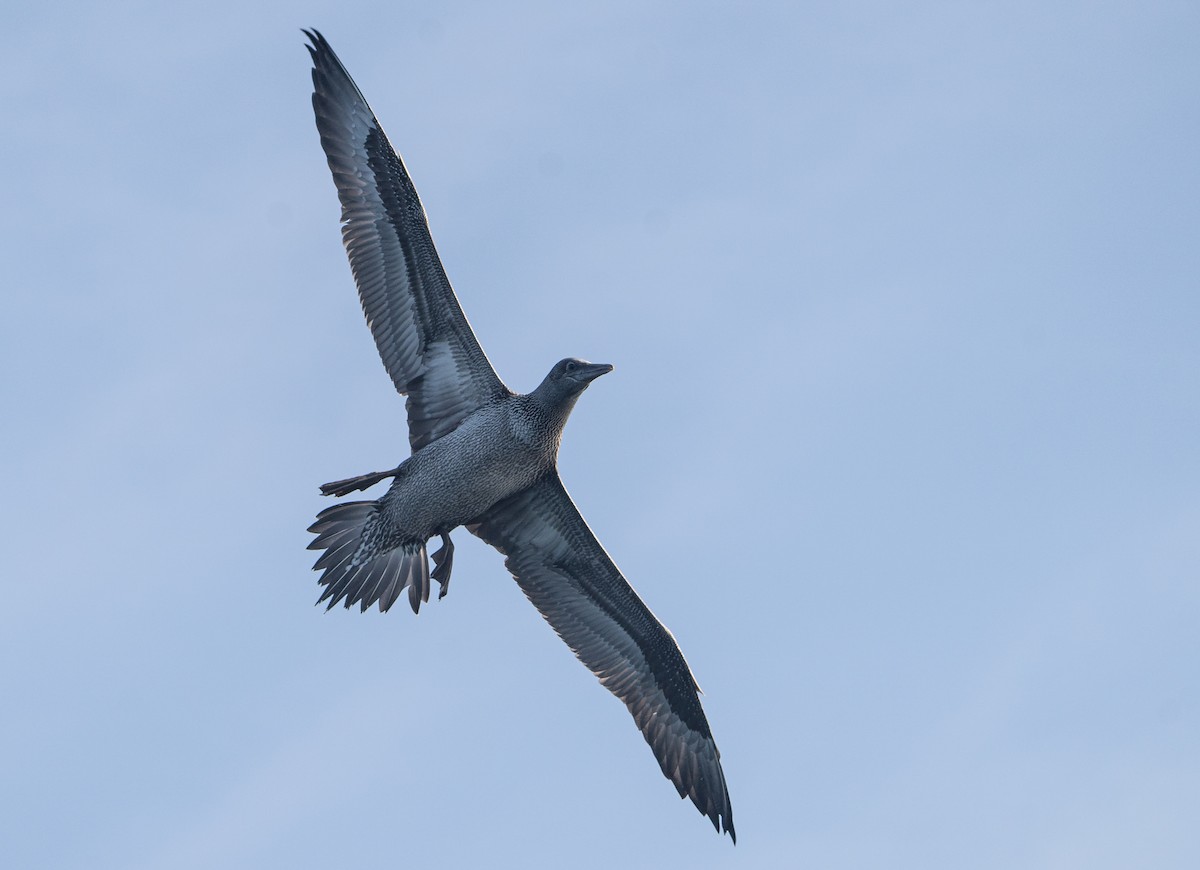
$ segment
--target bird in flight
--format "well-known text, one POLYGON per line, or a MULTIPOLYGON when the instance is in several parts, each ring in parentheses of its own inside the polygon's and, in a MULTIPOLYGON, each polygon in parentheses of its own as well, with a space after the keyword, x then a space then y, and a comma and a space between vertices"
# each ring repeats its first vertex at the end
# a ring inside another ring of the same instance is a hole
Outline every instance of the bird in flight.
POLYGON ((314 566, 324 590, 318 601, 387 611, 406 589, 414 613, 429 597, 432 579, 439 582, 439 598, 446 594, 453 566, 452 530, 462 526, 501 552, 519 587, 575 654, 629 710, 668 779, 715 825, 736 841, 730 800, 717 748, 698 696, 699 688, 675 640, 635 593, 589 528, 558 477, 557 455, 564 424, 581 393, 613 366, 569 358, 558 361, 532 393, 514 393, 499 379, 472 331, 435 250, 421 202, 400 156, 394 151, 367 102, 324 37, 317 30, 305 30, 313 63, 313 103, 320 139, 340 198, 343 239, 366 319, 384 365, 398 393, 406 397, 411 455, 397 467, 323 485, 322 494, 341 497, 391 478, 391 488, 378 500, 340 502, 320 512, 309 531, 317 535, 308 548, 324 551, 314 566), (427 541, 441 539, 430 571, 427 541))

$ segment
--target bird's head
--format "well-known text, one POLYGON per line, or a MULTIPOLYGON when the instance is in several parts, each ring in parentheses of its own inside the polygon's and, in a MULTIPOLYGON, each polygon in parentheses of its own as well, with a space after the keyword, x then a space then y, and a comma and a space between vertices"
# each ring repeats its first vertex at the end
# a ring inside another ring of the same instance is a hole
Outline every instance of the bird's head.
POLYGON ((557 384, 563 392, 574 393, 580 393, 595 379, 612 371, 614 367, 610 364, 595 364, 575 358, 567 358, 562 360, 554 366, 547 377, 547 381, 551 381, 557 384))
POLYGON ((574 358, 566 358, 557 363, 550 371, 534 393, 547 406, 560 408, 568 412, 580 394, 597 378, 612 371, 614 366, 607 364, 595 364, 574 358))

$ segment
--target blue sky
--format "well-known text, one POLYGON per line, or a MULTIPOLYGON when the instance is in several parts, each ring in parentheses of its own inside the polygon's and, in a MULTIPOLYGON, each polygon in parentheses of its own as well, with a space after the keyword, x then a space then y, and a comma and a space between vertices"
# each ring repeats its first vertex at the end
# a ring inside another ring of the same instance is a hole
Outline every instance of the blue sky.
POLYGON ((2 60, 5 309, 0 344, 7 605, 0 613, 2 676, 0 835, 8 865, 99 868, 538 867, 1195 868, 1200 797, 1200 237, 1200 13, 1192 3, 858 3, 162 4, 32 5, 10 15, 2 60), (510 387, 529 390, 564 355, 616 364, 579 404, 565 435, 562 476, 601 540, 680 643, 701 684, 731 789, 740 844, 735 849, 674 793, 624 711, 571 656, 507 577, 499 555, 460 531, 450 596, 412 614, 321 613, 307 540, 320 483, 383 467, 406 455, 403 412, 364 329, 338 233, 336 197, 312 122, 302 26, 320 27, 351 70, 414 175, 451 280, 491 360, 510 387))

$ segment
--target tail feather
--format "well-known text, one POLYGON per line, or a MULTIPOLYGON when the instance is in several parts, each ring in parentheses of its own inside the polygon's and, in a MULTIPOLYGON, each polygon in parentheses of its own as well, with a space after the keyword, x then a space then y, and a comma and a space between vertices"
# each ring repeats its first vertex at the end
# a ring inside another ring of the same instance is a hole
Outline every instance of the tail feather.
POLYGON ((418 613, 421 602, 428 602, 430 591, 430 574, 424 546, 422 546, 419 563, 412 565, 412 583, 409 588, 409 601, 414 613, 418 613))
POLYGON ((415 613, 421 603, 429 600, 430 574, 425 543, 408 542, 382 549, 372 547, 368 542, 381 540, 378 535, 363 534, 371 529, 378 515, 376 502, 349 502, 332 506, 320 512, 309 530, 318 536, 309 544, 309 549, 325 549, 313 568, 323 571, 319 581, 324 588, 317 604, 328 601, 327 610, 342 602, 347 609, 358 603, 364 612, 377 602, 385 613, 395 602, 405 587, 409 587, 409 599, 415 613))
MULTIPOLYGON (((359 501, 335 504, 319 512, 315 521, 307 531, 319 534, 329 531, 336 531, 358 526, 366 522, 376 512, 376 501, 359 501)), ((308 548, 312 549, 320 547, 315 540, 308 548)))
MULTIPOLYGON (((353 581, 361 572, 362 565, 352 565, 349 560, 333 569, 326 569, 326 575, 332 575, 325 591, 318 600, 318 604, 328 599, 327 610, 342 602, 343 597, 346 596, 353 581)), ((347 609, 352 605, 348 599, 344 604, 347 609)), ((321 582, 325 582, 323 577, 321 582)))
POLYGON ((320 557, 313 566, 313 570, 321 570, 332 564, 340 562, 352 557, 358 546, 358 540, 356 536, 340 544, 330 546, 320 557))
POLYGON ((381 611, 386 612, 397 600, 404 587, 404 582, 400 572, 400 563, 403 559, 402 550, 393 550, 387 556, 388 562, 387 583, 381 583, 381 593, 379 599, 379 604, 381 611))
POLYGON ((349 543, 357 541, 358 531, 355 527, 346 527, 321 534, 308 545, 309 550, 324 549, 332 550, 349 543))
MULTIPOLYGON (((391 557, 397 551, 393 550, 374 559, 368 573, 363 579, 361 590, 360 608, 363 613, 380 599, 385 588, 391 584, 392 578, 388 573, 397 571, 394 561, 391 557)), ((381 613, 386 611, 381 607, 381 613)))
POLYGON ((372 578, 377 567, 376 562, 372 561, 363 564, 352 581, 346 586, 346 595, 343 603, 346 608, 350 609, 362 604, 361 611, 364 612, 369 605, 369 600, 367 596, 370 587, 374 585, 372 578))

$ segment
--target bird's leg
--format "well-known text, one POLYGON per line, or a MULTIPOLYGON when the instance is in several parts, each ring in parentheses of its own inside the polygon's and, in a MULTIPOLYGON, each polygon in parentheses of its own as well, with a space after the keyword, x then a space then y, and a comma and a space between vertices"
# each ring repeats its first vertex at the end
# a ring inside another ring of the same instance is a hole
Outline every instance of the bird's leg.
POLYGON ((452 568, 454 547, 448 533, 441 533, 442 547, 432 555, 435 567, 431 573, 431 577, 439 582, 440 586, 438 598, 443 598, 447 592, 452 568))
POLYGON ((376 472, 347 479, 324 484, 320 488, 322 495, 343 496, 358 490, 364 490, 384 479, 396 476, 401 469, 397 467, 388 471, 376 472))

